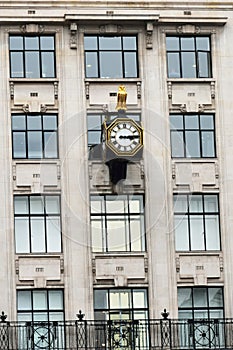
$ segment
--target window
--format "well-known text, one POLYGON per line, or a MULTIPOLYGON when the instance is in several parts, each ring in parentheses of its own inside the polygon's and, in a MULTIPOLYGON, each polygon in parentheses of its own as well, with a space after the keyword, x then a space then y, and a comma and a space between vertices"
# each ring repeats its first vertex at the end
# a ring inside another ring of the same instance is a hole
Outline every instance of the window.
POLYGON ((201 349, 205 348, 212 349, 217 347, 220 348, 225 348, 224 344, 225 332, 225 327, 223 319, 224 315, 223 292, 223 287, 183 287, 178 289, 178 294, 179 328, 180 348, 185 349, 183 348, 201 349))
POLYGON ((55 39, 53 35, 44 35, 38 36, 34 35, 30 36, 12 35, 9 37, 10 53, 10 66, 11 78, 54 78, 56 73, 55 72, 55 39))
POLYGON ((202 194, 198 195, 188 194, 178 194, 174 196, 174 210, 176 246, 176 250, 181 251, 195 251, 220 250, 219 214, 218 194, 202 194))
POLYGON ((61 233, 60 210, 60 197, 57 195, 49 195, 41 196, 37 195, 26 196, 16 195, 14 198, 14 208, 15 230, 16 253, 51 253, 61 252, 61 233))
POLYGON ((18 344, 18 348, 23 349, 64 349, 64 326, 62 322, 64 321, 63 291, 59 289, 44 290, 40 289, 34 290, 17 290, 17 312, 20 325, 17 330, 18 344))
POLYGON ((86 76, 88 78, 134 78, 138 77, 137 48, 137 36, 102 36, 86 35, 84 38, 85 60, 86 76))
POLYGON ((58 157, 57 115, 53 114, 37 115, 12 114, 12 126, 13 158, 28 159, 56 158, 58 157))
POLYGON ((139 320, 147 319, 148 315, 147 289, 126 289, 98 289, 94 290, 94 304, 95 320, 135 320, 141 319, 139 320))
POLYGON ((129 251, 145 251, 145 240, 144 217, 144 210, 143 195, 99 195, 97 196, 91 196, 91 219, 92 241, 92 247, 93 251, 100 252, 129 251))
POLYGON ((171 144, 171 149, 172 157, 174 158, 178 157, 183 158, 211 158, 216 157, 215 144, 215 123, 213 114, 198 114, 194 115, 188 114, 183 115, 179 114, 174 115, 170 115, 171 144))
POLYGON ((166 39, 167 56, 168 76, 170 78, 208 78, 212 76, 211 69, 211 56, 210 37, 206 36, 167 36, 166 39))

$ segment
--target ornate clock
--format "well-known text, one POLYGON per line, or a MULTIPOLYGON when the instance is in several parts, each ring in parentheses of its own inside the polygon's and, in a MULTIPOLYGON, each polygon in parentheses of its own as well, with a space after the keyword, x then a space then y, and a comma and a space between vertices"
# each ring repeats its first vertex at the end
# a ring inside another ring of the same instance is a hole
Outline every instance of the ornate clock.
POLYGON ((115 119, 112 123, 107 126, 105 122, 106 136, 106 146, 113 151, 116 156, 125 158, 129 156, 130 157, 136 155, 138 151, 142 149, 143 145, 143 130, 141 126, 137 122, 132 119, 125 117, 120 117, 115 119))

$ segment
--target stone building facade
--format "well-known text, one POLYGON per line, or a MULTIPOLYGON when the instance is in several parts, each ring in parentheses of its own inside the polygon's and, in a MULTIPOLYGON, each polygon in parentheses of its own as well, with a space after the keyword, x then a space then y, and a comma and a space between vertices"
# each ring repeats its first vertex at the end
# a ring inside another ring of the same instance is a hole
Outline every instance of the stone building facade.
POLYGON ((232 74, 233 1, 129 1, 33 1, 26 2, 6 0, 0 3, 0 91, 1 125, 0 150, 1 216, 0 235, 1 259, 0 270, 1 292, 1 309, 7 313, 8 319, 21 321, 49 319, 75 319, 79 309, 83 310, 86 319, 130 318, 157 319, 166 307, 172 318, 231 318, 233 314, 233 240, 231 230, 233 218, 233 167, 232 74), (118 89, 123 83, 127 92, 127 107, 126 116, 141 123, 143 127, 143 157, 128 164, 126 179, 113 186, 110 180, 109 170, 104 158, 103 122, 117 117, 116 105, 118 89))

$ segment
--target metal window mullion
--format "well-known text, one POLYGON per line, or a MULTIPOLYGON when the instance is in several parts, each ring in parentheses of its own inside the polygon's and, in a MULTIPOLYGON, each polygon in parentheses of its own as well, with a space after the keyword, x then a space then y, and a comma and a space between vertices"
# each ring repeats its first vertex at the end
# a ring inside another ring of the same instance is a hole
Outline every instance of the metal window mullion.
POLYGON ((99 41, 100 37, 98 35, 97 38, 97 49, 92 52, 96 51, 97 55, 97 68, 98 70, 97 75, 99 79, 101 77, 100 64, 100 52, 99 41))
POLYGON ((29 225, 29 243, 30 253, 32 253, 32 243, 31 234, 32 236, 31 227, 31 207, 30 200, 30 196, 27 196, 28 204, 28 213, 29 221, 28 219, 29 225))
MULTIPOLYGON (((44 121, 43 114, 40 114, 41 122, 41 131, 42 135, 41 139, 42 145, 42 158, 46 158, 45 155, 45 143, 44 136, 45 138, 44 133, 45 135, 44 128, 44 121)), ((50 131, 49 129, 48 131, 50 131)))
POLYGON ((183 134, 182 138, 183 138, 182 142, 183 141, 184 159, 185 158, 187 157, 187 153, 186 140, 186 131, 185 118, 185 114, 181 115, 183 116, 183 129, 181 129, 181 130, 183 134))
MULTIPOLYGON (((38 36, 39 47, 38 51, 39 55, 39 66, 40 78, 42 78, 42 57, 41 42, 41 36, 38 36)), ((37 51, 36 49, 35 51, 37 51)))
POLYGON ((122 68, 122 73, 124 79, 125 77, 125 57, 124 59, 125 50, 123 48, 123 36, 121 36, 121 60, 122 60, 121 64, 122 68))
POLYGON ((126 217, 124 220, 126 222, 127 220, 128 226, 128 234, 127 233, 127 227, 125 227, 126 247, 126 251, 130 251, 130 252, 132 251, 131 236, 131 216, 129 204, 129 197, 128 194, 126 198, 127 202, 127 213, 125 213, 126 217), (127 242, 128 239, 128 244, 127 242), (128 236, 127 238, 127 234, 128 236))
POLYGON ((107 214, 108 216, 106 209, 106 197, 104 194, 103 198, 104 196, 104 200, 103 202, 104 206, 103 210, 104 208, 104 213, 101 213, 101 216, 104 216, 105 233, 105 234, 102 233, 103 246, 103 250, 105 247, 106 252, 110 251, 108 249, 108 231, 107 218, 107 214))
POLYGON ((199 142, 199 158, 202 158, 203 156, 202 140, 202 133, 200 119, 200 115, 199 113, 197 114, 198 118, 198 126, 199 142))
POLYGON ((178 50, 179 58, 180 72, 180 78, 183 78, 183 74, 182 63, 182 53, 183 51, 181 49, 181 37, 179 37, 179 52, 178 50))

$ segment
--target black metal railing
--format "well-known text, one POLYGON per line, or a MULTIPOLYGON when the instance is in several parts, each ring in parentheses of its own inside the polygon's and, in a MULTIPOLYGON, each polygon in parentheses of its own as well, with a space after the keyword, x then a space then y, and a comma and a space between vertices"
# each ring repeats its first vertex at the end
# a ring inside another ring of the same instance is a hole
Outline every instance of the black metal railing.
POLYGON ((173 350, 200 349, 233 349, 233 319, 213 319, 177 320, 166 317, 162 319, 148 320, 126 320, 96 321, 85 320, 81 317, 75 321, 70 321, 60 322, 56 321, 46 322, 7 322, 2 313, 0 324, 0 349, 3 350, 108 350, 142 350, 169 349, 173 350))

